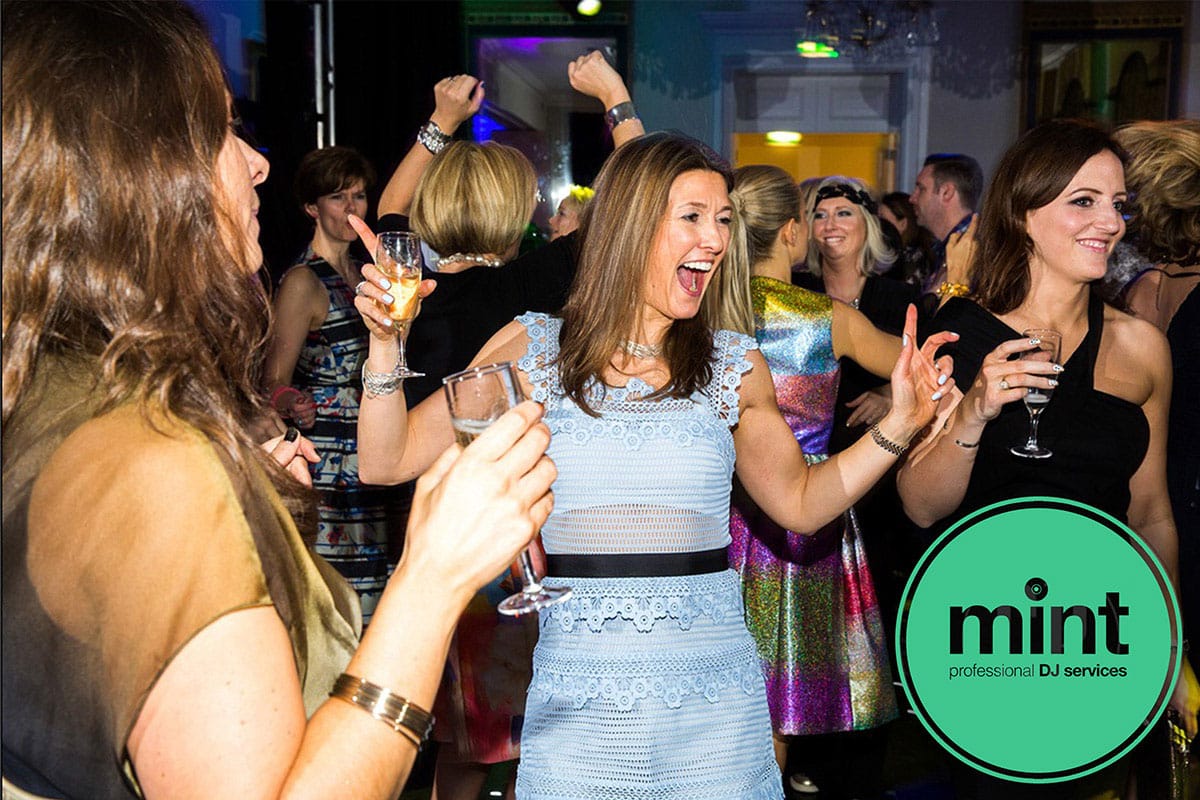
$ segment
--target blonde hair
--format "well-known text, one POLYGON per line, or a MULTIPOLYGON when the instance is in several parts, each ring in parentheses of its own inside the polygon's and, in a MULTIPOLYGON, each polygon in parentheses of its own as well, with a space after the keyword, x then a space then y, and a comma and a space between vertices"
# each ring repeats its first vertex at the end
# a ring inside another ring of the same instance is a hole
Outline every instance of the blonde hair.
MULTIPOLYGON (((896 261, 896 253, 886 244, 878 217, 859 203, 852 201, 852 206, 865 222, 866 230, 864 245, 860 253, 858 266, 861 273, 869 277, 884 271, 896 261)), ((830 186, 843 185, 867 195, 871 194, 865 183, 858 179, 845 176, 833 175, 822 179, 813 191, 813 199, 820 190, 830 186)), ((819 248, 810 245, 805 263, 810 272, 819 277, 821 273, 821 257, 819 248)), ((806 210, 809 226, 810 244, 813 244, 813 223, 817 204, 811 201, 811 206, 806 210)))
POLYGON ((1117 131, 1113 138, 1129 153, 1125 176, 1136 214, 1130 224, 1130 237, 1144 256, 1156 263, 1166 262, 1187 265, 1200 263, 1200 122, 1191 120, 1147 121, 1132 124, 1117 131))
POLYGON ((536 175, 530 162, 521 152, 511 147, 493 142, 482 143, 457 141, 452 143, 434 159, 419 181, 412 206, 410 220, 413 229, 433 250, 444 256, 457 252, 502 255, 519 242, 532 216, 536 201, 536 175))
MULTIPOLYGON (((559 361, 562 390, 588 414, 599 416, 589 403, 585 390, 592 381, 599 382, 613 355, 636 329, 643 300, 643 283, 658 228, 663 224, 673 182, 684 173, 697 170, 721 174, 728 191, 732 183, 729 165, 708 147, 681 134, 651 133, 624 144, 609 156, 596 181, 596 195, 581 223, 579 267, 563 315, 559 361)), ((720 274, 704 295, 699 314, 692 318, 675 320, 666 334, 663 357, 669 364, 670 380, 655 396, 687 397, 711 383, 713 342, 710 325, 719 324, 726 280, 720 274)))
POLYGON ((750 335, 754 334, 754 319, 749 284, 754 265, 768 257, 777 242, 780 230, 791 220, 800 220, 802 212, 800 190, 786 171, 770 165, 749 165, 737 169, 734 174, 734 190, 729 194, 739 221, 722 269, 731 284, 723 309, 728 321, 727 327, 750 335))

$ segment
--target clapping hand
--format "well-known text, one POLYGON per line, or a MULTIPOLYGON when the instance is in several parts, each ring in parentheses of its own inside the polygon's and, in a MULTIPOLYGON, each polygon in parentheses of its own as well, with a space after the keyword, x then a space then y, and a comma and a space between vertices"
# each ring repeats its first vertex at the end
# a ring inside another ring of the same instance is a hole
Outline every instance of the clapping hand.
POLYGON ((918 350, 915 343, 917 314, 915 306, 910 304, 907 311, 902 342, 902 349, 891 376, 892 408, 887 417, 891 422, 892 431, 885 432, 888 438, 904 442, 909 441, 934 418, 940 403, 947 396, 954 385, 952 360, 950 356, 936 357, 937 350, 943 345, 957 340, 958 334, 946 331, 931 335, 918 350), (898 440, 892 433, 900 434, 898 440))

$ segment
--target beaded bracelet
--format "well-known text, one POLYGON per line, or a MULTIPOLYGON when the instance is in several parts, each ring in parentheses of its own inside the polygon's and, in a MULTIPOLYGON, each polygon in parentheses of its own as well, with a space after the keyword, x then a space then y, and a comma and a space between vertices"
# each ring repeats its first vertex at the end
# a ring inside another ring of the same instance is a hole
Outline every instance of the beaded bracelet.
POLYGON ((869 427, 869 433, 874 443, 887 452, 896 456, 902 456, 909 448, 908 444, 901 444, 888 439, 881 431, 877 423, 869 427))
POLYGON ((370 399, 374 399, 395 393, 402 384, 403 380, 397 373, 396 368, 386 373, 377 373, 369 369, 364 360, 361 371, 361 378, 365 396, 370 399))
POLYGON ((954 283, 947 281, 943 281, 936 290, 936 294, 939 298, 952 297, 964 297, 970 294, 970 288, 966 285, 958 283, 954 283))
POLYGON ((347 702, 365 710, 373 717, 391 726, 394 731, 405 736, 419 748, 428 738, 434 726, 434 717, 428 712, 388 689, 343 672, 337 679, 330 696, 347 702))
POLYGON ((431 118, 418 131, 416 140, 433 154, 436 155, 443 151, 452 140, 452 136, 443 132, 431 118))

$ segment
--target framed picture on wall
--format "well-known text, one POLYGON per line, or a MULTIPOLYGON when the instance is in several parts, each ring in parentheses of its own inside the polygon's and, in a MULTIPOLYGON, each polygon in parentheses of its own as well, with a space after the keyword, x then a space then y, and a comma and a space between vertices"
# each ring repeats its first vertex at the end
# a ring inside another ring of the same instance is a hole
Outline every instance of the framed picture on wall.
POLYGON ((1112 127, 1136 120, 1172 118, 1177 115, 1184 12, 1181 2, 1109 3, 1026 4, 1027 61, 1025 119, 1027 128, 1052 118, 1088 118, 1112 127))

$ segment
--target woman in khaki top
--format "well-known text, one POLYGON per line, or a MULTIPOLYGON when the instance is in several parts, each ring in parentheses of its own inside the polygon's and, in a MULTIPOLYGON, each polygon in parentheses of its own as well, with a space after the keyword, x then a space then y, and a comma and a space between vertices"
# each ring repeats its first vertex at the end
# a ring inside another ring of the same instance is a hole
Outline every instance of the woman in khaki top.
POLYGON ((260 263, 255 186, 267 178, 268 163, 238 136, 221 70, 202 23, 181 3, 6 2, 3 17, 3 593, 3 794, 81 798, 178 797, 395 797, 429 725, 428 716, 455 621, 473 592, 514 558, 548 514, 554 467, 542 454, 549 437, 532 402, 505 416, 466 450, 449 448, 418 484, 405 552, 360 645, 351 592, 305 545, 313 524, 311 491, 295 480, 315 453, 299 436, 281 437, 260 448, 244 431, 265 402, 254 394, 270 308, 253 274, 260 263))

